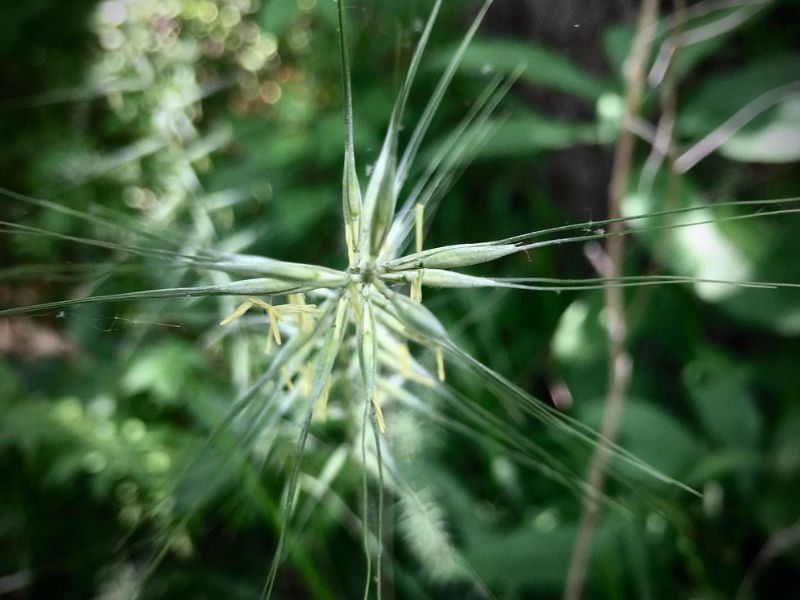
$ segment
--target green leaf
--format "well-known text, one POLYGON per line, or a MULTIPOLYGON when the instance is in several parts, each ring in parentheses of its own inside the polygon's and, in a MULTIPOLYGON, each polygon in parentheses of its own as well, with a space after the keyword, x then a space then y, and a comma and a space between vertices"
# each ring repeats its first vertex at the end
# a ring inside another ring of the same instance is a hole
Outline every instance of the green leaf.
POLYGON ((304 240, 311 228, 337 207, 337 198, 333 191, 325 188, 297 187, 282 194, 280 201, 274 204, 274 212, 271 223, 275 236, 282 245, 292 248, 304 240))
MULTIPOLYGON (((600 135, 595 123, 580 123, 548 117, 526 109, 525 113, 504 120, 490 119, 486 124, 492 130, 474 155, 470 154, 463 157, 461 162, 482 158, 517 157, 552 150, 558 150, 586 144, 597 144, 600 140, 600 135)), ((448 141, 444 140, 441 144, 436 144, 432 151, 431 157, 439 147, 448 141)))
MULTIPOLYGON (((619 444, 632 454, 656 468, 667 476, 682 477, 697 458, 700 448, 692 433, 676 419, 662 409, 644 400, 636 398, 629 398, 620 422, 619 444)), ((599 428, 604 408, 604 400, 597 400, 587 405, 583 412, 586 422, 591 426, 599 428)), ((639 478, 648 477, 643 472, 624 466, 626 472, 630 470, 631 476, 639 478)))
POLYGON ((700 487, 706 481, 724 478, 729 475, 741 473, 751 473, 758 470, 762 465, 762 458, 760 454, 751 450, 729 449, 705 455, 694 467, 686 477, 686 482, 700 487))
POLYGON ((735 370, 735 366, 718 357, 700 358, 686 367, 683 376, 694 410, 709 435, 719 444, 724 446, 752 448, 756 446, 761 430, 761 416, 756 407, 755 400, 735 370))
POLYGON ((774 438, 771 454, 773 467, 778 474, 787 477, 796 477, 800 472, 800 437, 798 433, 800 429, 800 411, 795 410, 794 414, 787 416, 780 424, 774 438))
POLYGON ((570 304, 562 314, 559 320, 552 338, 551 349, 555 358, 564 365, 584 365, 594 363, 606 355, 606 331, 601 322, 600 315, 601 304, 597 295, 593 295, 595 302, 590 303, 585 300, 577 300, 570 304))
POLYGON ((465 552, 466 557, 477 573, 489 582, 513 582, 517 585, 531 585, 553 589, 560 587, 569 564, 569 559, 575 532, 573 527, 560 527, 552 531, 543 532, 530 525, 519 527, 509 532, 481 531, 479 536, 474 535, 465 552))
MULTIPOLYGON (((718 210, 704 209, 705 202, 689 180, 683 179, 681 187, 681 195, 674 200, 679 207, 696 207, 692 212, 630 222, 633 229, 644 228, 642 236, 652 248, 661 250, 660 258, 673 273, 710 280, 741 281, 757 280, 754 274, 756 260, 764 249, 755 225, 714 222, 716 217, 724 216, 718 210), (658 231, 658 226, 670 226, 675 228, 658 231)), ((631 193, 623 199, 623 214, 627 216, 649 214, 659 210, 666 205, 666 177, 658 177, 650 194, 631 193)), ((698 296, 709 302, 719 302, 737 293, 737 288, 709 283, 698 283, 693 287, 698 296)))
POLYGON ((19 392, 19 381, 15 371, 4 361, 0 361, 0 402, 4 402, 9 400, 19 392))
MULTIPOLYGON (((606 83, 596 78, 571 62, 561 54, 525 40, 525 42, 506 40, 475 40, 467 51, 462 61, 461 70, 477 74, 483 74, 494 71, 509 74, 521 66, 525 68, 521 76, 522 80, 532 84, 569 93, 593 102, 609 87, 606 83)), ((437 69, 442 67, 452 52, 452 48, 436 53, 431 61, 431 67, 437 69)))
POLYGON ((760 454, 752 450, 745 450, 736 449, 732 450, 723 450, 706 455, 698 462, 686 478, 687 483, 701 487, 704 482, 722 478, 732 475, 757 472, 764 462, 760 454))
MULTIPOLYGON (((728 313, 746 323, 749 327, 760 326, 767 327, 785 336, 795 336, 800 334, 800 296, 795 290, 779 289, 766 291, 749 289, 740 291, 723 301, 722 306, 728 313)), ((796 234, 800 221, 796 216, 786 215, 779 222, 761 223, 758 228, 754 222, 749 232, 742 232, 741 240, 755 237, 763 249, 756 261, 754 279, 792 282, 800 280, 800 262, 786 259, 800 253, 800 237, 796 234)))
MULTIPOLYGON (((766 93, 777 88, 800 80, 800 56, 789 54, 778 54, 761 58, 746 65, 707 79, 693 90, 688 101, 679 112, 678 130, 682 135, 695 136, 705 135, 728 119, 749 103, 766 93)), ((753 120, 750 127, 761 128, 774 116, 774 111, 769 111, 761 117, 753 120)))
POLYGON ((177 341, 169 341, 150 348, 147 352, 135 358, 122 379, 122 388, 127 394, 150 393, 158 401, 165 403, 173 403, 180 399, 184 393, 184 383, 195 379, 205 365, 204 357, 194 346, 177 341))
POLYGON ((760 127, 748 127, 739 132, 721 146, 720 153, 727 158, 744 162, 769 163, 784 163, 800 161, 800 89, 797 97, 788 99, 777 106, 774 111, 769 111, 769 120, 760 127))

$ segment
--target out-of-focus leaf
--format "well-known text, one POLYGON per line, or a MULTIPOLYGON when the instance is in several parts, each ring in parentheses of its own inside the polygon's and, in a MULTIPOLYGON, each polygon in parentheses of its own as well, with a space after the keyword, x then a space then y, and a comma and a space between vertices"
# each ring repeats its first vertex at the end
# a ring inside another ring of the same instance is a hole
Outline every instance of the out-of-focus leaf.
POLYGON ((775 110, 771 112, 769 121, 759 128, 745 128, 721 146, 720 153, 728 158, 745 162, 770 163, 781 163, 792 162, 800 160, 800 96, 781 103, 775 110))
POLYGON ((277 238, 270 241, 291 248, 304 240, 309 230, 322 219, 324 215, 337 207, 336 197, 332 190, 323 188, 317 189, 307 187, 288 190, 280 194, 279 201, 274 203, 274 211, 271 228, 277 238))
POLYGON ((549 150, 558 150, 578 145, 598 143, 598 130, 594 124, 580 123, 556 119, 531 112, 527 112, 500 123, 486 141, 482 144, 477 156, 482 157, 517 156, 549 150))
POLYGON ((294 2, 283 2, 279 0, 267 0, 263 5, 258 16, 258 22, 264 31, 269 31, 277 35, 281 34, 297 19, 301 12, 298 3, 294 2))
POLYGON ((603 34, 603 44, 606 54, 613 66, 615 73, 621 74, 621 69, 623 64, 629 53, 633 38, 634 28, 629 24, 614 25, 606 29, 603 34))
MULTIPOLYGON (((607 87, 607 85, 568 60, 563 55, 527 41, 523 42, 507 40, 475 40, 467 51, 461 65, 461 70, 479 74, 485 74, 493 72, 510 73, 520 67, 525 67, 520 79, 532 84, 569 93, 594 102, 607 87)), ((428 62, 432 69, 439 70, 446 65, 453 53, 453 47, 434 52, 428 62)))
MULTIPOLYGON (((645 228, 642 235, 649 245, 661 251, 660 259, 676 274, 705 279, 732 281, 746 281, 754 279, 755 264, 765 251, 763 239, 758 237, 758 227, 751 222, 743 224, 712 222, 724 214, 718 210, 713 211, 709 210, 697 210, 667 218, 653 218, 631 221, 632 228, 645 228), (662 225, 673 228, 653 231, 662 225)), ((666 204, 665 183, 664 178, 658 178, 650 194, 631 193, 624 199, 623 212, 626 216, 640 215, 658 211, 666 204)), ((693 286, 697 294, 706 301, 718 302, 739 292, 735 287, 709 283, 698 283, 693 286)), ((681 186, 681 192, 672 208, 702 206, 704 202, 688 181, 684 180, 681 186)))
MULTIPOLYGON (((503 121, 490 120, 488 124, 492 129, 488 136, 482 140, 474 153, 467 152, 456 162, 453 167, 464 166, 465 161, 505 157, 519 157, 552 150, 558 150, 580 145, 599 143, 600 136, 596 124, 579 123, 551 118, 528 110, 524 113, 503 121)), ((431 147, 423 156, 423 162, 429 161, 442 147, 451 141, 448 137, 431 147)))
POLYGON ((15 372, 4 362, 0 360, 0 402, 4 403, 18 392, 19 382, 15 372))
POLYGON ((563 575, 567 569, 575 531, 573 527, 562 526, 550 531, 541 531, 534 525, 527 525, 509 532, 496 532, 482 531, 480 536, 472 535, 472 543, 468 544, 466 554, 468 561, 480 576, 490 582, 513 582, 517 585, 531 585, 548 588, 558 588, 563 581, 563 575))
POLYGON ((569 402, 569 396, 577 404, 596 397, 599 389, 604 388, 607 371, 607 332, 602 314, 604 303, 602 292, 596 292, 572 302, 561 315, 556 326, 550 345, 550 351, 558 366, 559 375, 562 379, 568 394, 563 400, 569 402))
POLYGON ((686 484, 698 486, 709 480, 718 479, 734 474, 755 472, 763 465, 763 459, 759 454, 750 450, 730 449, 705 455, 694 467, 685 479, 686 484))
MULTIPOLYGON (((709 78, 690 92, 686 90, 689 99, 679 112, 678 129, 682 135, 696 136, 705 135, 728 119, 748 104, 769 91, 800 80, 800 57, 792 54, 779 54, 762 58, 742 67, 709 78)), ((768 111, 760 117, 754 119, 749 126, 756 128, 763 127, 774 115, 774 111, 768 111)))
MULTIPOLYGON (((724 218, 756 212, 746 207, 738 210, 716 209, 710 208, 672 217, 640 219, 629 223, 632 228, 644 228, 640 236, 651 249, 659 251, 658 260, 674 274, 707 279, 731 281, 796 282, 800 276, 800 263, 785 258, 800 253, 800 238, 795 233, 799 219, 794 215, 783 215, 773 218, 764 217, 724 222, 724 218), (702 225, 683 226, 705 221, 702 225), (658 230, 665 226, 673 228, 658 230)), ((789 289, 756 289, 702 282, 692 285, 698 296, 705 301, 719 304, 726 312, 751 326, 764 326, 785 335, 797 335, 800 331, 800 305, 797 291, 789 289)), ((661 210, 666 205, 665 178, 658 176, 650 194, 632 193, 624 198, 623 211, 626 216, 640 215, 661 210)), ((688 177, 681 180, 680 193, 673 200, 672 208, 702 206, 704 201, 688 177)))
MULTIPOLYGON (((529 521, 511 530, 488 530, 483 527, 470 528, 466 542, 465 556, 476 573, 488 583, 499 583, 516 587, 529 586, 539 590, 560 590, 565 580, 573 545, 576 528, 573 523, 564 523, 559 519, 557 511, 546 510, 540 512, 529 521)), ((598 555, 607 555, 618 551, 617 539, 618 520, 612 515, 597 529, 593 542, 594 548, 598 555)), ((598 576, 598 571, 607 571, 608 564, 593 565, 591 577, 598 576)), ((508 597, 516 597, 520 594, 512 591, 508 597)))
MULTIPOLYGON (((753 280, 795 282, 800 280, 800 262, 786 259, 800 254, 800 237, 796 234, 800 219, 793 215, 781 216, 779 221, 755 223, 751 221, 749 231, 743 231, 741 237, 743 243, 745 239, 755 237, 759 240, 763 250, 755 261, 753 280)), ((783 335, 794 336, 800 334, 800 294, 796 290, 784 289, 741 289, 723 301, 722 306, 727 312, 751 326, 756 325, 765 326, 783 335)))
MULTIPOLYGON (((15 402, 7 406, 3 406, 0 422, 0 448, 13 445, 17 446, 27 455, 32 457, 43 439, 53 436, 53 427, 48 418, 48 410, 42 403, 26 398, 24 402, 15 402)), ((76 399, 71 399, 72 407, 77 406, 78 411, 82 410, 80 403, 76 399)), ((4 403, 11 399, 3 397, 4 403)))
POLYGON ((605 340, 606 332, 600 321, 598 305, 592 307, 584 300, 576 300, 562 313, 552 339, 551 349, 554 357, 564 364, 583 364, 594 361, 603 356, 605 352, 605 340))
POLYGON ((783 476, 791 477, 800 474, 800 433, 800 412, 796 412, 782 421, 775 435, 771 453, 772 457, 772 465, 776 472, 783 476))
POLYGON ((189 462, 174 492, 176 507, 179 511, 185 511, 196 510, 216 495, 220 493, 220 489, 229 484, 236 479, 237 473, 236 458, 226 457, 216 449, 210 451, 200 443, 186 452, 189 462), (197 455, 202 455, 202 460, 194 460, 197 455))
POLYGON ((775 532, 790 526, 800 517, 796 495, 788 492, 786 482, 781 482, 780 484, 761 490, 755 501, 755 517, 753 525, 758 526, 766 532, 775 532))
POLYGON ((755 400, 742 381, 732 364, 717 358, 702 358, 688 365, 684 372, 684 382, 696 413, 708 434, 720 445, 726 446, 752 448, 757 444, 761 429, 761 416, 756 407, 755 400))
POLYGON ((205 362, 201 353, 193 346, 174 340, 148 348, 147 352, 134 359, 122 380, 122 388, 130 395, 144 392, 151 393, 158 402, 173 403, 183 397, 185 382, 192 381, 193 377, 204 367, 205 362))
MULTIPOLYGON (((673 417, 663 410, 649 402, 639 398, 630 398, 620 421, 619 441, 621 445, 668 476, 681 477, 696 458, 699 452, 699 446, 692 433, 673 417)), ((599 428, 604 408, 604 400, 597 400, 587 405, 582 412, 584 419, 589 425, 599 428)), ((638 470, 630 470, 631 477, 652 479, 638 470)))

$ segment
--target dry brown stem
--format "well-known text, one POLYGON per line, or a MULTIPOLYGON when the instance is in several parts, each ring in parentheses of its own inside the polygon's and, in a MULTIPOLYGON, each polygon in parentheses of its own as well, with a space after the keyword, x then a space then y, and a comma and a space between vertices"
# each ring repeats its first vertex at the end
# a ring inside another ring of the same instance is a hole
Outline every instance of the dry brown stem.
MULTIPOLYGON (((621 205, 630 177, 635 138, 627 124, 638 118, 645 83, 646 69, 653 40, 653 33, 658 11, 658 0, 644 0, 641 7, 631 51, 625 66, 625 110, 619 137, 616 144, 609 189, 609 218, 621 217, 621 205)), ((625 315, 624 290, 618 287, 606 287, 605 292, 608 338, 608 386, 603 419, 600 432, 603 439, 613 441, 616 437, 631 374, 631 361, 626 349, 627 327, 625 315)), ((591 554, 591 548, 599 514, 598 496, 605 484, 609 453, 607 445, 600 443, 592 454, 587 479, 588 487, 595 492, 586 495, 575 541, 563 596, 564 600, 578 600, 582 596, 591 554)), ((622 274, 625 250, 625 236, 613 235, 607 239, 606 249, 608 273, 602 273, 603 277, 618 277, 622 274)), ((625 227, 620 221, 610 226, 610 233, 618 233, 625 227)))

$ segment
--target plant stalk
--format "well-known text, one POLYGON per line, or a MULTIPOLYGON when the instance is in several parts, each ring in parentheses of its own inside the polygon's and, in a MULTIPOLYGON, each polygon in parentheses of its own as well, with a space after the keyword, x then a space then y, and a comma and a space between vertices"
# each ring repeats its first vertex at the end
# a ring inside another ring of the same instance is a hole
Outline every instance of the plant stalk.
MULTIPOLYGON (((635 140, 628 124, 637 120, 644 88, 646 69, 653 40, 659 0, 643 0, 640 11, 631 51, 624 68, 625 84, 624 115, 616 145, 609 188, 609 218, 620 218, 622 200, 627 188, 631 170, 635 140)), ((632 364, 626 349, 627 329, 623 288, 608 286, 605 290, 608 340, 608 384, 603 419, 600 432, 603 439, 614 442, 616 436, 631 376, 632 364)), ((599 496, 604 487, 610 454, 606 443, 600 442, 595 448, 590 461, 587 480, 591 493, 586 495, 573 549, 563 596, 564 600, 579 600, 582 596, 591 555, 591 547, 599 515, 599 496)), ((606 241, 607 267, 606 277, 620 277, 623 271, 625 248, 625 236, 612 234, 606 241)), ((610 232, 615 233, 621 232, 625 225, 618 221, 610 224, 610 232)))

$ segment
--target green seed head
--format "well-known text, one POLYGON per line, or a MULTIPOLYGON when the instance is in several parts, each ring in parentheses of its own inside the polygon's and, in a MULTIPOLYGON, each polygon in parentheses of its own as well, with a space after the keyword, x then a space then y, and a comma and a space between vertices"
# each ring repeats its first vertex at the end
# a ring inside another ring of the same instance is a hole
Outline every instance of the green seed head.
POLYGON ((519 251, 519 247, 512 244, 495 245, 491 244, 463 244, 432 249, 398 258, 385 264, 386 271, 395 271, 418 268, 452 269, 470 266, 492 261, 519 251))
POLYGON ((346 274, 339 271, 321 266, 282 261, 265 257, 246 255, 237 255, 234 259, 214 263, 214 268, 218 270, 233 273, 254 274, 281 280, 309 283, 313 282, 320 287, 334 287, 341 284, 347 280, 346 274))
POLYGON ((397 316, 402 323, 410 327, 414 330, 437 341, 443 341, 447 339, 447 334, 445 328, 437 318, 426 307, 419 303, 413 301, 406 296, 399 294, 391 293, 390 300, 397 316))

